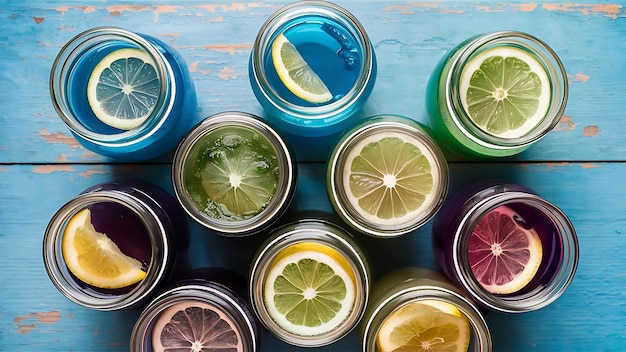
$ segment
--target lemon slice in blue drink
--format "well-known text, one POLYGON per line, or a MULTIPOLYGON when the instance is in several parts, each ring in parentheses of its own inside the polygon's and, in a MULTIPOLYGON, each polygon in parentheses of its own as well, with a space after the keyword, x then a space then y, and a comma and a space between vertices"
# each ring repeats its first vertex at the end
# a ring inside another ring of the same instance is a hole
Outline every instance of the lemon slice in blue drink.
POLYGON ((96 66, 90 75, 87 87, 87 96, 89 104, 96 117, 106 125, 123 130, 130 130, 139 126, 151 115, 157 103, 160 92, 160 81, 154 60, 144 51, 134 48, 123 48, 112 52, 105 56, 96 66))
POLYGON ((282 34, 277 36, 272 45, 272 60, 276 71, 281 81, 287 88, 291 92, 298 97, 308 102, 315 103, 325 103, 331 100, 333 97, 330 91, 318 75, 314 72, 301 55, 293 44, 282 34))
POLYGON ((483 51, 474 57, 464 68, 461 74, 460 85, 460 95, 462 104, 470 119, 481 129, 491 135, 503 138, 519 138, 529 133, 541 122, 549 109, 551 92, 550 82, 544 67, 536 58, 526 51, 510 46, 500 46, 483 51))

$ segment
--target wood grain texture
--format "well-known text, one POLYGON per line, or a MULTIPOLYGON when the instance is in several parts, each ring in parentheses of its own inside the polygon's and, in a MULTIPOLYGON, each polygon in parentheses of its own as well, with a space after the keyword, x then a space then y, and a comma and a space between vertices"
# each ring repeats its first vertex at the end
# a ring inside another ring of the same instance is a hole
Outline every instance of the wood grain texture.
MULTIPOLYGON (((566 65, 570 86, 569 104, 560 125, 541 142, 517 157, 486 163, 451 162, 451 193, 470 181, 486 178, 502 178, 524 184, 564 210, 578 231, 581 248, 579 270, 569 290, 555 303, 540 311, 519 315, 485 314, 494 337, 494 351, 623 351, 626 341, 623 319, 626 315, 626 186, 622 181, 626 173, 626 124, 623 119, 626 70, 622 60, 626 53, 626 3, 620 2, 573 3, 520 1, 445 1, 418 2, 382 1, 337 1, 364 22, 380 60, 377 85, 361 116, 387 113, 400 114, 425 122, 423 106, 425 84, 433 67, 444 53, 472 34, 512 28, 535 34, 553 47, 566 65)), ((139 312, 97 312, 79 307, 60 295, 46 275, 41 258, 42 237, 49 220, 59 207, 88 187, 101 182, 130 179, 149 180, 172 193, 169 156, 140 165, 117 163, 85 150, 74 139, 53 110, 48 91, 48 76, 54 59, 63 44, 79 32, 101 24, 117 26, 156 36, 178 50, 188 63, 199 99, 197 120, 225 110, 238 110, 264 115, 249 86, 247 68, 249 53, 258 28, 284 1, 242 2, 194 1, 104 1, 0 1, 0 351, 127 351, 130 331, 139 312)), ((319 139, 289 137, 300 162, 298 188, 291 210, 331 210, 324 190, 324 161, 336 136, 319 139)), ((415 265, 437 269, 430 247, 430 223, 417 231, 397 239, 383 241, 358 235, 371 260, 375 277, 398 266, 415 265)), ((238 240, 217 236, 189 220, 191 236, 190 254, 193 266, 226 266, 246 275, 251 257, 263 235, 238 240)), ((354 332, 334 345, 312 350, 323 352, 357 352, 358 336, 354 332)), ((266 334, 262 352, 301 351, 266 334)))
MULTIPOLYGON (((626 133, 626 127, 615 123, 624 109, 624 100, 620 98, 626 73, 621 59, 626 52, 624 16, 626 11, 621 4, 573 4, 518 2, 461 2, 338 1, 359 18, 367 30, 379 59, 378 79, 373 94, 360 117, 390 113, 404 115, 420 121, 427 121, 423 106, 425 84, 436 62, 449 50, 468 37, 476 34, 505 29, 526 31, 544 40, 559 54, 567 70, 571 89, 566 114, 560 125, 537 146, 515 158, 521 160, 620 160, 626 150, 620 138, 626 133)), ((81 148, 58 118, 49 100, 48 77, 54 59, 63 44, 80 32, 95 26, 112 25, 156 36, 179 51, 188 64, 199 98, 198 120, 223 110, 240 110, 260 115, 264 114, 250 90, 247 67, 250 50, 258 29, 264 20, 283 3, 277 1, 242 3, 211 2, 178 2, 174 5, 158 1, 127 5, 115 2, 49 2, 33 1, 28 3, 10 2, 0 10, 0 82, 2 90, 12 93, 0 95, 2 130, 0 134, 0 162, 16 161, 50 163, 61 161, 76 162, 99 162, 107 160, 81 148)), ((324 153, 306 153, 304 148, 299 155, 300 160, 322 160, 324 153)))
MULTIPOLYGON (((626 313, 624 290, 626 286, 626 242, 622 239, 626 231, 626 202, 626 187, 616 187, 615 180, 626 174, 626 163, 500 164, 456 164, 451 164, 452 178, 451 192, 466 184, 482 178, 499 178, 524 184, 561 208, 569 216, 578 232, 581 251, 578 273, 568 291, 554 304, 540 311, 520 315, 486 314, 494 339, 495 351, 574 351, 585 345, 591 351, 620 351, 625 342, 622 320, 626 313)), ((73 165, 69 168, 52 166, 11 165, 3 167, 0 173, 1 204, 0 213, 0 288, 1 333, 0 350, 19 351, 45 346, 55 346, 53 350, 125 351, 127 347, 129 333, 139 312, 96 312, 76 306, 60 295, 48 280, 41 259, 41 239, 48 221, 60 206, 91 185, 112 180, 140 179, 154 182, 170 192, 169 165, 118 166, 100 165, 73 165)), ((369 255, 375 278, 391 269, 411 265, 438 269, 430 249, 430 223, 422 228, 398 239, 382 240, 356 235, 369 255)), ((250 259, 263 235, 245 239, 228 239, 209 233, 190 221, 191 235, 190 257, 194 267, 226 266, 246 275, 250 259)), ((299 168, 298 191, 290 210, 330 210, 322 178, 324 164, 302 164, 299 168)), ((319 350, 331 352, 355 351, 359 337, 354 333, 336 344, 319 350)), ((263 350, 269 352, 294 351, 268 335, 263 350)))

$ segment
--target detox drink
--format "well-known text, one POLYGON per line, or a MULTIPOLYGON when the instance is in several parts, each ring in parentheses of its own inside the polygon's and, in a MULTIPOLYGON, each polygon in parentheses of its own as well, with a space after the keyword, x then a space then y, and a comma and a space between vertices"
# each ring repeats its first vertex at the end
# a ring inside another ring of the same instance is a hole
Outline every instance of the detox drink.
POLYGON ((327 162, 326 183, 328 196, 334 209, 345 222, 358 231, 377 237, 393 237, 403 235, 419 228, 432 218, 441 206, 446 195, 448 184, 448 169, 445 157, 433 139, 428 128, 415 121, 405 117, 392 115, 383 115, 369 118, 348 130, 336 144, 327 162))
POLYGON ((299 1, 279 9, 264 23, 255 41, 250 61, 250 76, 252 88, 257 98, 277 127, 291 133, 310 136, 331 134, 341 130, 362 107, 372 91, 376 75, 376 61, 372 46, 362 26, 355 17, 346 10, 332 3, 319 1, 299 1))
POLYGON ((143 311, 136 322, 131 334, 130 351, 167 351, 174 350, 197 351, 211 351, 215 350, 237 352, 252 352, 259 351, 261 347, 261 326, 252 312, 244 278, 227 269, 209 267, 197 269, 187 273, 160 293, 143 311))
POLYGON ((255 116, 239 112, 225 112, 207 118, 191 130, 181 142, 176 151, 173 164, 173 180, 175 193, 186 212, 204 226, 223 235, 238 236, 251 234, 269 226, 286 210, 294 194, 296 182, 296 165, 291 150, 275 130, 255 116))
POLYGON ((84 32, 71 39, 61 50, 56 59, 51 72, 50 83, 52 101, 57 112, 73 134, 84 147, 99 154, 119 159, 140 160, 155 158, 174 148, 180 139, 192 125, 195 119, 196 99, 194 86, 183 58, 175 51, 156 38, 113 27, 99 27, 84 32))
POLYGON ((361 318, 368 300, 370 277, 368 263, 364 254, 350 234, 335 225, 319 218, 304 218, 275 229, 259 249, 252 262, 249 287, 253 307, 260 320, 271 333, 281 340, 296 346, 313 347, 328 345, 342 338, 354 328, 361 318))
POLYGON ((44 262, 50 278, 60 292, 74 302, 90 308, 102 310, 117 310, 136 306, 148 298, 160 284, 185 267, 184 256, 187 244, 186 226, 182 211, 171 195, 154 185, 143 183, 106 183, 91 187, 59 209, 50 221, 44 237, 44 262))
POLYGON ((440 273, 424 268, 407 267, 395 270, 386 274, 375 282, 372 288, 371 299, 361 325, 361 352, 416 351, 460 351, 487 352, 492 350, 491 336, 487 325, 481 313, 473 302, 440 273))
POLYGON ((568 95, 568 86, 566 72, 557 54, 546 43, 531 35, 519 32, 506 31, 486 34, 470 38, 460 44, 443 57, 433 71, 427 86, 426 103, 432 129, 447 152, 470 158, 510 156, 521 152, 540 140, 557 125, 565 109, 568 95))
POLYGON ((566 215, 557 207, 522 185, 484 181, 467 187, 449 199, 435 218, 432 229, 433 245, 437 259, 450 279, 468 292, 479 303, 489 309, 508 312, 523 312, 539 309, 553 302, 563 293, 573 278, 578 262, 578 246, 575 230, 566 215))

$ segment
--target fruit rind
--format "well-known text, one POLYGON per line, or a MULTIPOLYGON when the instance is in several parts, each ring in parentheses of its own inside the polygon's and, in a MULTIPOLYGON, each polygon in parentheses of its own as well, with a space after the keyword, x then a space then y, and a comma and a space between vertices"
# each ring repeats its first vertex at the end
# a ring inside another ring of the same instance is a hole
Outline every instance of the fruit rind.
POLYGON ((142 266, 141 262, 122 253, 114 242, 109 239, 105 234, 99 233, 94 229, 91 223, 91 215, 89 209, 85 208, 74 215, 68 222, 64 230, 61 247, 62 247, 62 256, 69 271, 80 280, 87 284, 98 288, 109 289, 118 289, 127 287, 137 283, 145 278, 146 272, 142 270, 142 266), (103 257, 103 250, 105 256, 104 260, 114 261, 118 271, 123 273, 118 275, 110 276, 106 276, 102 273, 93 270, 89 270, 85 265, 93 265, 93 260, 103 257), (80 242, 84 241, 91 242, 93 246, 100 246, 97 255, 79 253, 76 246, 77 235, 80 242))
POLYGON ((272 44, 272 60, 275 69, 280 79, 288 90, 298 97, 308 102, 315 103, 328 103, 333 97, 331 93, 319 76, 311 69, 296 49, 282 33, 277 36, 272 44), (299 83, 295 81, 289 72, 294 69, 301 70, 306 73, 308 77, 313 81, 314 86, 318 87, 319 92, 314 92, 307 90, 299 83), (282 54, 283 47, 290 51, 297 65, 292 68, 287 67, 283 59, 282 54))

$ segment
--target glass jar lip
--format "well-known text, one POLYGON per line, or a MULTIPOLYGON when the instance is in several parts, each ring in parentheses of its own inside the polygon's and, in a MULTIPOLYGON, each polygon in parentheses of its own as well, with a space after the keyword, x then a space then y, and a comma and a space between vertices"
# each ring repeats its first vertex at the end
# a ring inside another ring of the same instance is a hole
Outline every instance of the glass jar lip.
POLYGON ((476 341, 479 345, 477 351, 484 352, 488 352, 492 351, 492 343, 491 334, 487 324, 481 312, 476 308, 472 302, 460 294, 447 288, 430 284, 411 287, 407 287, 399 290, 373 303, 370 309, 373 309, 372 313, 368 315, 368 320, 363 322, 361 345, 362 352, 372 352, 377 351, 376 347, 376 338, 380 329, 388 316, 399 309, 411 303, 422 301, 433 300, 441 301, 449 303, 453 305, 468 319, 470 326, 476 337, 476 341))
POLYGON ((252 72, 251 79, 255 80, 266 100, 271 103, 274 108, 297 119, 308 120, 320 120, 324 119, 329 123, 338 122, 348 118, 341 113, 350 108, 367 91, 368 83, 374 79, 373 75, 375 62, 373 58, 374 52, 367 33, 361 23, 354 15, 344 8, 331 2, 312 0, 298 1, 285 5, 272 14, 264 23, 259 30, 251 51, 250 67, 252 72), (265 73, 265 68, 264 58, 279 29, 287 23, 299 18, 312 15, 316 15, 333 19, 338 22, 354 36, 364 59, 358 78, 353 87, 341 98, 329 104, 309 107, 291 103, 275 93, 265 73))
POLYGON ((150 335, 149 331, 152 324, 164 310, 178 303, 192 301, 205 303, 215 307, 228 316, 238 330, 242 339, 243 346, 245 351, 255 352, 259 350, 260 345, 255 336, 257 336, 256 325, 254 321, 250 320, 249 313, 241 305, 240 298, 234 296, 233 291, 220 284, 204 281, 202 285, 191 283, 186 283, 180 286, 174 287, 166 290, 153 299, 151 303, 144 308, 135 324, 131 333, 130 348, 131 351, 143 351, 143 343, 146 337, 150 335))
POLYGON ((296 169, 295 160, 291 149, 284 140, 271 126, 260 120, 257 116, 245 112, 230 111, 219 113, 206 118, 189 131, 179 144, 175 152, 172 167, 172 177, 174 192, 184 211, 200 224, 225 236, 244 236, 253 234, 265 228, 275 221, 286 209, 290 203, 295 193, 296 181, 296 169), (213 218, 200 211, 187 192, 184 183, 184 165, 193 146, 203 137, 221 127, 228 126, 242 126, 253 130, 263 135, 273 147, 279 163, 279 181, 274 195, 267 206, 258 214, 246 220, 234 221, 221 221, 213 218))
POLYGON ((254 312, 264 326, 279 339, 294 346, 303 347, 322 347, 337 341, 350 333, 358 324, 365 313, 365 309, 368 304, 371 281, 369 266, 363 253, 350 233, 335 224, 321 219, 305 218, 284 225, 274 230, 261 246, 253 258, 250 273, 249 291, 254 312), (355 273, 356 287, 355 306, 346 320, 337 328, 325 334, 310 336, 303 336, 290 333, 281 328, 270 316, 263 302, 263 283, 274 257, 284 249, 292 245, 311 242, 330 246, 345 256, 355 273))
POLYGON ((441 149, 424 128, 415 121, 403 116, 386 114, 388 115, 377 115, 365 120, 344 134, 336 145, 328 160, 328 191, 333 206, 342 219, 359 231, 372 236, 389 238, 404 235, 421 227, 429 221, 442 206, 449 187, 448 167, 446 159, 441 149), (416 139, 425 148, 429 155, 424 154, 437 170, 437 189, 432 202, 424 211, 422 215, 404 223, 393 225, 382 225, 374 223, 363 218, 355 208, 351 205, 341 184, 349 150, 363 140, 373 135, 382 133, 389 132, 404 134, 416 139))
POLYGON ((513 191, 504 193, 494 194, 480 201, 467 211, 454 234, 452 256, 455 264, 453 268, 463 288, 481 305, 495 311, 510 313, 521 313, 537 310, 554 302, 563 294, 574 278, 578 263, 579 255, 579 249, 577 235, 572 223, 562 210, 552 203, 535 194, 519 191, 513 191), (471 271, 467 254, 470 235, 472 230, 481 218, 490 211, 502 205, 513 203, 523 203, 536 209, 550 219, 557 229, 556 233, 561 238, 563 259, 553 279, 539 291, 534 291, 523 296, 509 295, 503 297, 486 292, 474 277, 471 271))
POLYGON ((91 309, 107 311, 125 309, 133 306, 150 295, 166 275, 166 267, 165 263, 170 255, 165 227, 157 215, 148 204, 132 195, 114 190, 98 190, 97 192, 80 194, 62 206, 52 217, 45 231, 43 239, 43 260, 46 271, 53 284, 62 294, 75 303, 91 309), (75 214, 89 205, 103 202, 111 202, 119 204, 131 210, 145 225, 149 235, 152 248, 150 262, 146 277, 127 293, 113 296, 109 298, 97 297, 86 292, 74 284, 76 280, 70 278, 69 270, 63 261, 59 242, 62 238, 62 231, 68 222, 75 214))
POLYGON ((503 150, 523 148, 532 145, 553 130, 559 122, 565 110, 568 97, 568 85, 567 74, 562 62, 554 50, 546 43, 533 35, 519 31, 507 30, 483 34, 472 39, 460 50, 460 54, 453 58, 450 70, 445 78, 446 82, 446 104, 453 122, 465 137, 484 147, 503 150), (489 134, 476 125, 467 114, 461 102, 458 82, 465 67, 475 55, 485 48, 498 45, 512 45, 521 46, 538 60, 546 70, 551 88, 551 101, 545 116, 529 133, 517 138, 505 138, 489 134))
POLYGON ((165 122, 165 119, 173 108, 174 102, 172 98, 177 95, 176 88, 175 75, 169 62, 162 53, 158 50, 145 38, 138 34, 119 27, 109 26, 102 26, 89 29, 75 36, 64 45, 55 58, 50 75, 49 89, 53 105, 58 115, 69 129, 78 136, 96 145, 115 147, 124 147, 142 142, 154 135, 165 122), (132 129, 113 134, 96 133, 87 128, 77 119, 69 106, 66 89, 68 77, 73 69, 76 62, 82 58, 84 52, 109 41, 121 41, 129 43, 148 54, 155 64, 155 69, 160 80, 160 93, 157 102, 150 116, 138 126, 132 129))

